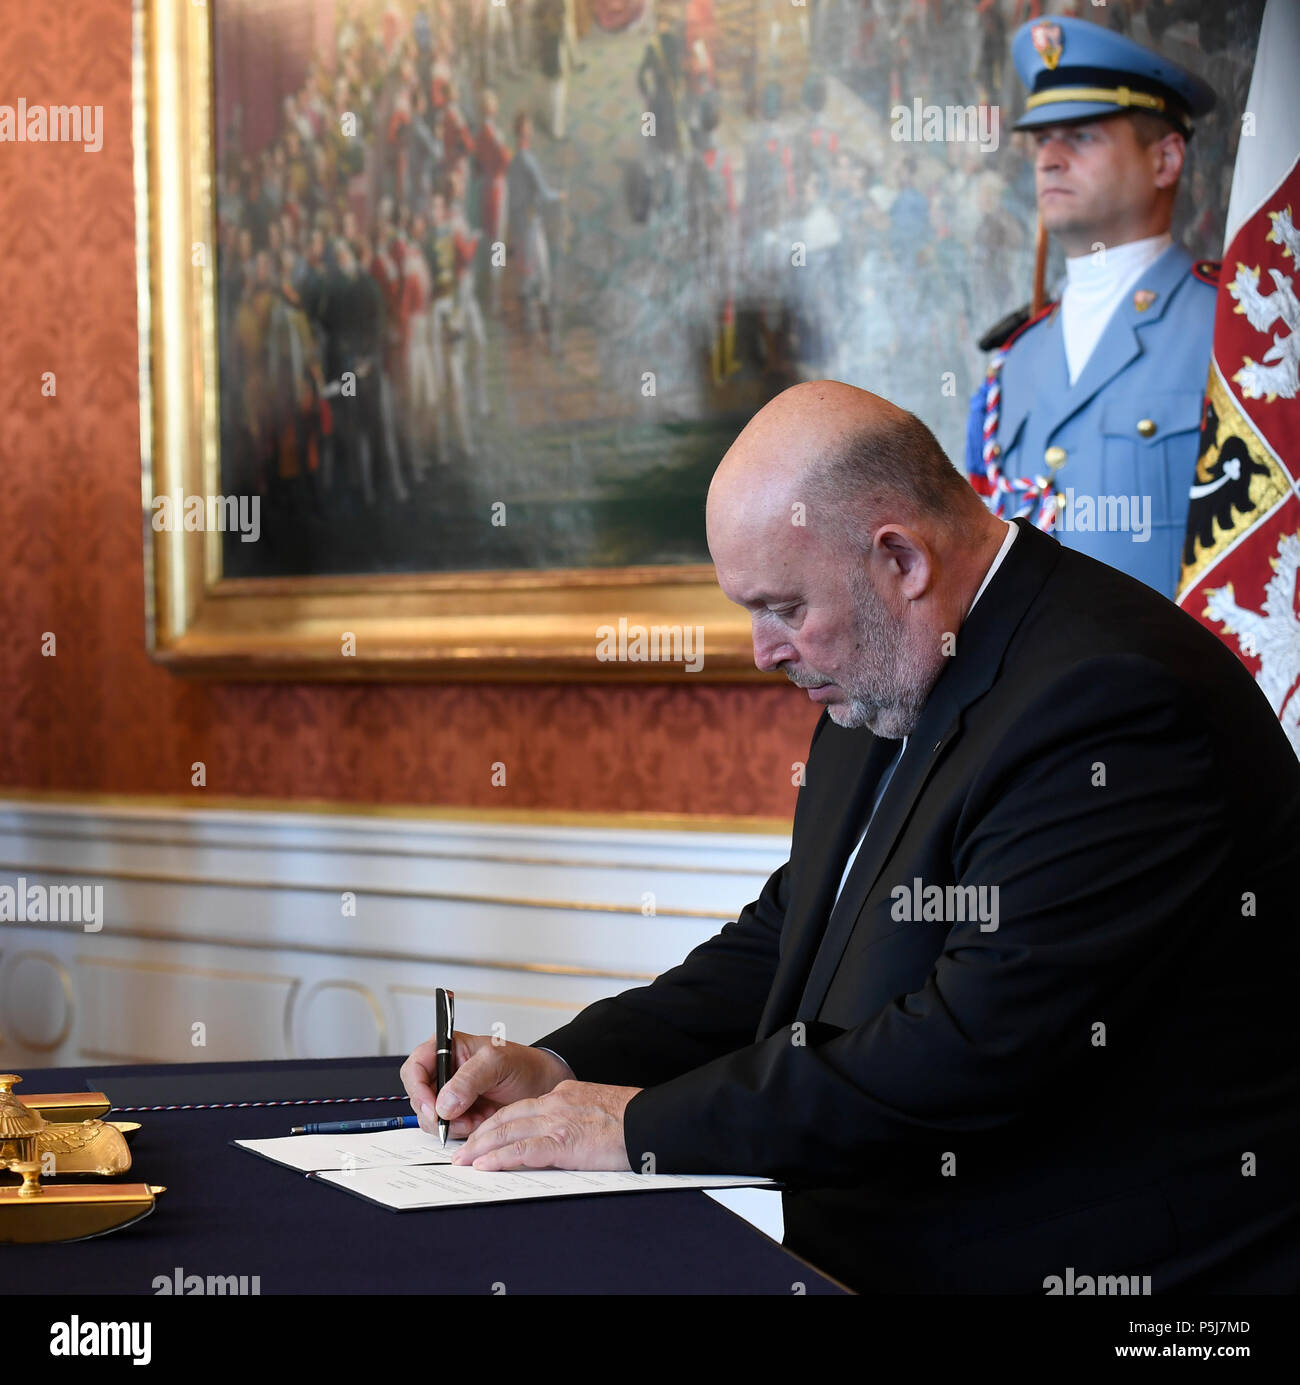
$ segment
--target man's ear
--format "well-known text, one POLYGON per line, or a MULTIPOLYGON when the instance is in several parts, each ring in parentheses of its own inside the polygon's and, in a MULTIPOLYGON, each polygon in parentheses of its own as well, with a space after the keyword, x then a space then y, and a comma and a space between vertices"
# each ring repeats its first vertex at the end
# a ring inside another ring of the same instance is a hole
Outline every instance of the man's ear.
POLYGON ((1159 188, 1175 187, 1184 168, 1186 143, 1184 137, 1176 131, 1170 131, 1151 146, 1154 162, 1155 185, 1159 188))
POLYGON ((928 547, 920 536, 912 530, 899 526, 890 525, 877 530, 874 543, 886 569, 886 581, 892 583, 899 594, 906 600, 914 600, 926 593, 931 585, 933 570, 932 556, 928 547))

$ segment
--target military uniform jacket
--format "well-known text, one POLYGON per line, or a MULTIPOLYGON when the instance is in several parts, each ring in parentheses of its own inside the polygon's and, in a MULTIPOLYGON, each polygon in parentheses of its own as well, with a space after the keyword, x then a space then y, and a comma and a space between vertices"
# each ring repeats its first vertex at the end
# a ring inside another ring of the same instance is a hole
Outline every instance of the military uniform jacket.
MULTIPOLYGON (((1198 435, 1211 351, 1216 293, 1213 271, 1195 264, 1186 250, 1175 243, 1142 273, 1115 311, 1074 385, 1070 385, 1059 304, 1021 332, 1008 346, 1001 369, 1001 397, 995 435, 997 464, 1007 477, 1048 476, 1050 462, 1056 462, 1055 489, 1067 502, 1052 532, 1063 543, 1133 575, 1169 597, 1174 596, 1198 449, 1198 435)), ((968 447, 967 467, 974 477, 981 468, 968 447)), ((1018 512, 1014 498, 1000 512, 1009 518, 1018 512)))

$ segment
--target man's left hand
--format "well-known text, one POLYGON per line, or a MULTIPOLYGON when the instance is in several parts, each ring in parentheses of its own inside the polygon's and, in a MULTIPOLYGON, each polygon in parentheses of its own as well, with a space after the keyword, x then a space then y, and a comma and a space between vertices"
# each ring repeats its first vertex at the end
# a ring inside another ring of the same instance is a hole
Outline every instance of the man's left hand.
POLYGON ((481 1171, 551 1167, 575 1170, 629 1171, 630 1167, 624 1143, 623 1118, 624 1108, 641 1089, 565 1080, 541 1097, 518 1100, 492 1114, 474 1130, 452 1162, 458 1165, 471 1165, 481 1171))

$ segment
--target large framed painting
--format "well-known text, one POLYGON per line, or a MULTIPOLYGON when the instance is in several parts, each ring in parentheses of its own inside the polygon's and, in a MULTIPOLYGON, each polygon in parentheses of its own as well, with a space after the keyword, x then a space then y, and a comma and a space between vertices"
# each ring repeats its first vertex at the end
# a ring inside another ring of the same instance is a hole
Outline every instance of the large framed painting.
MULTIPOLYGON (((890 396, 929 423, 960 461, 967 401, 982 368, 976 340, 1027 297, 1033 270, 1033 174, 1009 129, 1021 96, 1005 55, 1015 0, 136 0, 135 104, 146 564, 153 656, 180 671, 240 677, 723 678, 754 676, 748 618, 717 587, 705 539, 704 502, 713 469, 744 423, 779 390, 802 379, 837 377, 890 396)), ((1214 14, 1214 81, 1244 84, 1251 37, 1207 7, 1107 6, 1144 41, 1158 11, 1160 40, 1192 65, 1214 14)), ((1199 254, 1214 254, 1221 178, 1232 167, 1231 119, 1197 133, 1183 232, 1199 254)))

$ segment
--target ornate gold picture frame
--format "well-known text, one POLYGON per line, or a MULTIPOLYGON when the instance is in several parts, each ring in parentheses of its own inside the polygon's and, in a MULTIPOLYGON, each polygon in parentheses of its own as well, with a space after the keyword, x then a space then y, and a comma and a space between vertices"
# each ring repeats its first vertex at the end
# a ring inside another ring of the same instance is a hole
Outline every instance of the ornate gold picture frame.
POLYGON ((694 676, 729 680, 755 676, 748 617, 723 597, 708 563, 625 567, 238 578, 223 575, 222 535, 209 528, 157 527, 157 498, 221 495, 218 357, 213 8, 202 0, 134 0, 134 114, 143 518, 148 646, 153 658, 178 672, 234 678, 380 679, 661 680, 694 676))

